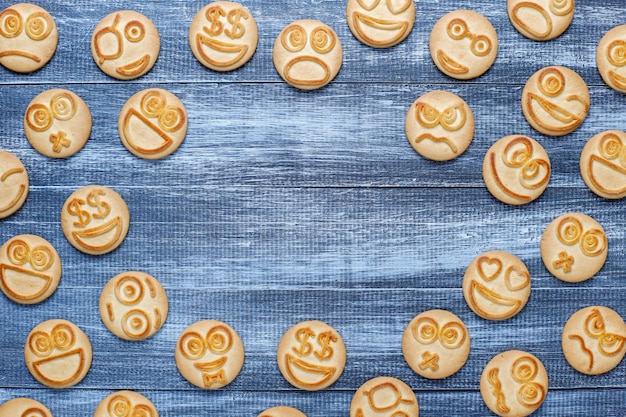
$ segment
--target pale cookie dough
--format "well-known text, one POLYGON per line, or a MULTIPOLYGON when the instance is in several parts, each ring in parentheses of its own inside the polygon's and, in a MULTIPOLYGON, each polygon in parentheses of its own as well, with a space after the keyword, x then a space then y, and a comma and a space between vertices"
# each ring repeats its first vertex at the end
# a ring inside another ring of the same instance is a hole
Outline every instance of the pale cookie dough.
POLYGON ((284 406, 278 406, 266 410, 261 413, 258 417, 308 417, 303 413, 295 408, 284 406))
POLYGON ((414 26, 416 15, 414 0, 391 1, 387 0, 347 0, 346 16, 349 28, 355 37, 364 44, 376 48, 388 48, 399 44, 409 36, 414 26))

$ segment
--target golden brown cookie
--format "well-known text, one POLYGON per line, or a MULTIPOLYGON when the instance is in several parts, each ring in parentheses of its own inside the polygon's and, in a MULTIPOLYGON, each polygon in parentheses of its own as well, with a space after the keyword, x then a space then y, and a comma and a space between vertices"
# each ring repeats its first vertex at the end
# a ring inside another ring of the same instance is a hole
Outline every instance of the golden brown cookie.
POLYGON ((214 320, 207 320, 194 323, 183 331, 178 341, 175 354, 176 363, 179 371, 184 378, 195 386, 206 389, 218 389, 232 382, 240 372, 244 362, 244 346, 238 334, 229 326, 222 322, 214 320))
POLYGON ((199 11, 191 22, 189 33, 189 41, 191 49, 194 55, 202 65, 216 71, 230 71, 239 68, 249 61, 255 53, 258 42, 258 30, 256 22, 249 10, 238 3, 227 1, 216 1, 208 4, 199 11))
POLYGON ((61 216, 62 229, 67 240, 77 249, 85 253, 95 255, 105 254, 114 250, 123 242, 129 229, 130 215, 127 205, 118 193, 106 187, 94 185, 81 188, 68 197, 62 209, 61 216))
POLYGON ((273 51, 273 61, 276 69, 281 78, 294 87, 304 90, 312 90, 320 88, 331 82, 337 75, 341 67, 343 59, 343 52, 341 43, 335 32, 328 26, 318 20, 300 20, 292 23, 282 30, 275 41, 273 51))
POLYGON ((87 374, 91 365, 92 357, 92 347, 86 334, 74 324, 66 320, 55 319, 43 322, 36 326, 30 333, 27 338, 24 350, 25 361, 29 371, 36 380, 49 387, 58 389, 71 387, 79 383, 87 374))
POLYGON ((532 75, 528 80, 522 92, 522 108, 525 118, 532 127, 543 134, 551 136, 562 136, 570 133, 577 129, 584 121, 588 113, 590 105, 590 95, 585 81, 575 72, 568 68, 560 66, 554 66, 541 69, 532 75))
POLYGON ((157 88, 153 88, 138 92, 129 99, 123 107, 118 122, 118 131, 123 144, 132 154, 145 159, 161 159, 173 153, 180 145, 186 136, 188 124, 186 110, 182 102, 173 94, 165 90, 157 88))
POLYGON ((0 249, 0 289, 10 299, 21 304, 35 304, 47 299, 57 289, 62 273, 62 262, 55 248, 46 240, 38 236, 25 234, 16 236, 5 242, 0 249))
POLYGON ((490 410, 499 416, 514 417, 522 417, 530 415, 539 408, 547 396, 549 383, 548 375, 541 361, 532 354, 517 350, 510 350, 495 356, 483 370, 480 381, 480 392, 485 403, 490 410))
POLYGON ((471 310, 484 319, 493 320, 505 320, 514 316, 520 312, 526 304, 529 298, 531 290, 531 280, 529 271, 523 262, 512 254, 502 251, 489 251, 475 258, 466 269, 462 285, 464 297, 471 310))
POLYGON ((77 95, 69 90, 57 89, 52 89, 43 92, 34 98, 28 106, 24 119, 24 127, 26 136, 32 147, 42 154, 54 158, 64 158, 73 155, 83 148, 91 134, 92 122, 91 112, 85 102, 77 95))
POLYGON ((626 25, 615 26, 603 36, 598 44, 596 51, 596 62, 599 73, 606 84, 613 89, 626 94, 626 25))
POLYGON ((0 405, 0 417, 53 417, 51 411, 45 406, 39 402, 33 399, 21 397, 12 399, 0 405))
POLYGON ((29 181, 28 174, 20 159, 11 153, 6 151, 0 150, 0 219, 5 218, 13 214, 21 208, 27 197, 29 190, 29 181))
POLYGON ((359 387, 353 396, 350 407, 350 417, 379 417, 385 416, 419 417, 419 408, 418 401, 413 391, 407 384, 400 380, 392 377, 381 376, 369 380, 359 387))
POLYGON ((310 391, 322 390, 333 384, 341 375, 344 369, 346 361, 346 349, 342 337, 334 328, 323 322, 316 320, 299 323, 289 329, 282 337, 277 350, 277 360, 279 369, 284 378, 294 387, 310 391))
POLYGON ((575 0, 507 0, 507 9, 510 20, 512 24, 521 34, 530 39, 538 41, 545 41, 553 39, 559 36, 568 29, 573 19, 575 8, 575 0))
POLYGON ((470 338, 467 328, 461 319, 452 313, 444 310, 431 310, 422 313, 413 318, 404 331, 402 342, 402 350, 405 359, 413 371, 423 377, 431 379, 438 379, 445 378, 455 373, 462 368, 468 358, 470 350, 470 338))
POLYGON ((582 150, 580 161, 580 169, 582 178, 588 187, 596 194, 601 197, 609 199, 618 199, 626 197, 626 133, 616 130, 608 130, 597 134, 590 139, 582 150))
POLYGON ((567 213, 558 217, 550 223, 544 232, 540 243, 541 255, 544 264, 548 271, 557 278, 569 282, 580 282, 590 278, 600 271, 606 260, 608 252, 608 241, 603 228, 596 220, 589 216, 579 213, 567 213))
POLYGON ((565 358, 573 368, 584 374, 595 375, 606 373, 618 366, 626 353, 626 325, 618 313, 609 308, 601 306, 592 306, 578 310, 568 320, 563 330, 562 337, 562 347, 565 358))
POLYGON ((106 327, 114 334, 123 339, 134 341, 149 338, 162 328, 168 314, 168 299, 165 291, 157 279, 146 273, 137 271, 129 271, 117 275, 106 284, 101 293, 99 304, 100 316, 106 327))
POLYGON ((277 406, 279 407, 274 407, 266 410, 261 413, 258 417, 308 417, 303 413, 295 408, 284 406, 277 406))
POLYGON ((58 31, 53 18, 46 10, 36 5, 28 3, 19 3, 7 8, 0 13, 0 64, 12 71, 23 73, 33 72, 45 66, 52 58, 56 50, 58 42, 58 31))
POLYGON ((493 64, 496 58, 498 49, 498 38, 495 29, 488 19, 478 13, 468 10, 456 10, 445 15, 433 27, 430 37, 430 52, 435 65, 445 74, 453 78, 462 80, 473 79, 485 73, 493 64))
POLYGON ((405 132, 409 142, 415 151, 426 158, 437 161, 445 161, 453 159, 461 155, 469 146, 473 140, 475 124, 472 111, 464 100, 455 94, 444 91, 436 90, 427 93, 418 98, 410 107, 405 120, 405 132))
POLYGON ((511 135, 502 138, 492 145, 485 155, 482 171, 484 181, 490 193, 499 200, 507 204, 518 205, 530 203, 539 197, 547 187, 551 176, 551 164, 547 153, 539 143, 530 137, 519 135, 511 135))
POLYGON ((136 392, 125 390, 121 390, 113 393, 103 399, 96 409, 93 417, 158 417, 159 413, 153 403, 144 396, 136 392))
POLYGON ((348 26, 355 37, 364 44, 375 48, 388 48, 398 44, 408 37, 413 28, 416 15, 414 0, 391 1, 387 0, 348 0, 346 11, 348 26))
POLYGON ((124 10, 109 14, 101 20, 94 30, 91 41, 91 48, 94 61, 103 72, 111 77, 123 80, 135 79, 147 73, 155 64, 160 51, 160 37, 157 29, 149 18, 137 12, 129 10, 124 10))

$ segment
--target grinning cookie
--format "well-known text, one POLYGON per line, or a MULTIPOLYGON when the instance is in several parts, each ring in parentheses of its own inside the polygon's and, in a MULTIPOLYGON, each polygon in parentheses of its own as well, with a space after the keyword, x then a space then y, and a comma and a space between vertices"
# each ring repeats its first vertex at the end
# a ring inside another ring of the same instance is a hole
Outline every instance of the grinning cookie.
POLYGON ((512 24, 521 34, 530 39, 538 41, 545 41, 553 39, 559 36, 568 29, 573 19, 575 8, 575 0, 507 0, 507 9, 510 20, 512 24))
POLYGON ((348 0, 346 11, 348 26, 355 37, 364 44, 375 48, 388 48, 398 44, 408 37, 414 26, 416 12, 414 0, 391 1, 387 0, 348 0))
POLYGON ((266 410, 261 413, 258 417, 308 417, 303 413, 295 408, 284 406, 277 406, 279 407, 274 407, 266 410))
POLYGON ((381 376, 369 380, 359 387, 353 396, 350 407, 350 417, 377 417, 385 416, 419 417, 419 404, 414 392, 407 384, 400 380, 392 377, 381 376))
POLYGON ((53 417, 51 411, 45 406, 39 402, 33 399, 21 397, 12 399, 0 405, 0 417, 53 417))
POLYGON ((626 25, 615 26, 603 36, 598 44, 596 51, 596 62, 599 73, 606 84, 613 89, 626 94, 626 25))
POLYGON ((159 415, 153 403, 141 394, 132 391, 122 390, 113 393, 103 399, 96 409, 93 417, 158 417, 159 415))
POLYGON ((6 151, 0 150, 0 219, 5 218, 13 214, 20 209, 26 200, 29 190, 29 181, 28 174, 20 159, 11 153, 6 151))
POLYGON ((626 325, 618 313, 609 308, 600 306, 590 306, 577 311, 569 318, 563 330, 562 337, 562 347, 565 358, 572 367, 582 373, 592 375, 603 374, 617 367, 626 353, 626 325))
POLYGON ((601 197, 609 199, 619 199, 626 196, 626 133, 616 130, 608 130, 597 134, 590 139, 582 150, 580 161, 580 169, 582 177, 587 186, 596 194, 601 197))

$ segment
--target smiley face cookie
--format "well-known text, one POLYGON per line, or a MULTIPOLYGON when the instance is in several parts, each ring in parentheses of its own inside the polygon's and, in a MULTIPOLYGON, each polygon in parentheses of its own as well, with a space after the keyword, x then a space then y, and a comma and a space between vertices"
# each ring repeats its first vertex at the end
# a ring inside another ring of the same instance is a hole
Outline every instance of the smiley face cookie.
POLYGON ((62 229, 67 240, 77 249, 87 254, 100 255, 113 251, 122 243, 126 236, 129 228, 130 216, 127 205, 119 194, 109 188, 101 186, 86 186, 76 191, 65 201, 61 214, 62 229))
POLYGON ((135 79, 145 74, 155 65, 160 49, 160 39, 158 31, 151 20, 136 11, 125 10, 112 13, 101 20, 94 30, 91 41, 92 57, 100 69, 109 76, 122 80, 128 80, 135 79))
POLYGON ((461 155, 469 146, 473 139, 475 125, 472 111, 463 99, 452 93, 436 90, 427 93, 418 98, 411 106, 406 116, 405 125, 406 136, 414 150, 426 158, 437 161, 444 161, 453 159, 461 155))
POLYGON ((530 203, 539 197, 547 187, 551 174, 551 166, 549 158, 543 147, 536 141, 530 137, 518 135, 511 135, 500 139, 488 150, 484 159, 482 171, 484 181, 490 193, 499 200, 508 204, 518 205, 530 203))
POLYGON ((562 347, 565 358, 573 368, 584 374, 595 375, 606 373, 618 366, 626 353, 626 325, 618 313, 609 308, 600 306, 591 306, 578 311, 571 316, 564 327, 562 335, 562 347))
POLYGON ((512 350, 500 354, 494 357, 483 370, 480 381, 480 390, 482 398, 489 409, 499 416, 515 416, 522 417, 530 415, 539 408, 546 398, 548 391, 548 375, 542 362, 532 354, 517 350, 512 350))
POLYGON ((435 65, 445 74, 455 79, 466 80, 478 77, 486 72, 493 64, 496 58, 498 49, 498 38, 495 29, 488 19, 478 13, 468 10, 458 10, 449 13, 442 17, 433 27, 430 37, 430 52, 435 65))
POLYGON ((616 130, 610 130, 599 133, 591 138, 587 143, 583 149, 580 160, 580 169, 582 177, 587 186, 596 194, 601 197, 609 199, 618 199, 626 197, 626 133, 616 130))
POLYGON ((193 324, 183 331, 178 341, 175 354, 176 363, 179 371, 184 378, 195 386, 206 389, 218 389, 232 382, 240 372, 244 362, 244 346, 238 334, 227 324, 214 320, 205 320, 193 324))
POLYGON ((539 70, 529 78, 522 92, 522 108, 525 118, 532 127, 543 134, 551 136, 562 136, 570 133, 577 129, 584 121, 588 113, 590 105, 590 95, 585 81, 575 72, 568 68, 560 66, 552 66, 539 70))
POLYGON ((93 417, 158 417, 159 413, 153 403, 143 395, 132 391, 122 390, 113 393, 103 399, 96 409, 93 417))
POLYGON ((626 25, 621 25, 611 29, 603 36, 598 44, 596 51, 596 62, 599 73, 606 84, 613 89, 626 94, 626 25))
POLYGON ((92 357, 92 348, 89 340, 85 333, 74 324, 66 320, 48 320, 36 326, 28 335, 24 350, 25 361, 29 371, 36 380, 49 387, 58 389, 71 387, 79 383, 87 374, 91 365, 92 357))
POLYGON ((266 410, 261 413, 258 417, 308 417, 303 413, 295 408, 284 406, 277 406, 279 407, 274 407, 266 410))
POLYGON ((33 399, 21 397, 22 398, 15 398, 0 405, 0 417, 53 417, 51 411, 45 406, 39 402, 33 399))
POLYGON ((466 270, 462 284, 464 297, 471 310, 484 319, 493 320, 503 320, 513 317, 521 311, 528 301, 531 290, 531 279, 528 269, 520 259, 509 253, 502 251, 489 251, 479 256, 471 262, 466 270))
POLYGON ((186 110, 183 104, 174 94, 162 89, 153 88, 138 92, 129 99, 122 109, 118 122, 118 131, 123 144, 132 154, 145 159, 161 159, 173 153, 180 145, 186 136, 188 124, 186 110))
POLYGON ((416 12, 414 0, 348 0, 346 11, 348 26, 355 37, 362 43, 375 48, 386 48, 394 46, 400 43, 410 35, 414 25, 416 12))
POLYGON ((512 24, 522 35, 533 40, 541 41, 545 41, 553 39, 561 35, 570 25, 574 17, 575 5, 575 0, 507 0, 507 9, 510 20, 512 24))
POLYGON ((0 13, 0 64, 12 71, 23 73, 28 73, 40 69, 50 61, 56 50, 58 42, 58 31, 53 18, 46 10, 33 4, 21 3, 9 7, 0 13))
POLYGON ((9 152, 0 150, 0 219, 8 217, 20 209, 24 203, 27 197, 29 189, 29 181, 28 174, 23 164, 16 156, 9 152))
POLYGON ((341 67, 343 59, 343 50, 339 39, 335 32, 328 26, 318 20, 299 20, 289 25, 281 31, 274 44, 273 53, 273 61, 276 69, 281 78, 294 87, 304 90, 313 90, 323 87, 332 81, 338 73, 341 67))
POLYGON ((541 255, 544 264, 548 271, 557 278, 567 282, 580 282, 589 279, 600 271, 606 260, 608 252, 608 242, 603 228, 596 220, 589 216, 579 213, 566 213, 552 221, 545 230, 540 243, 541 255))
POLYGON ((407 384, 400 380, 392 377, 387 377, 381 376, 369 380, 359 387, 353 396, 350 407, 350 417, 393 417, 397 416, 408 417, 419 417, 419 408, 418 401, 413 391, 407 384))

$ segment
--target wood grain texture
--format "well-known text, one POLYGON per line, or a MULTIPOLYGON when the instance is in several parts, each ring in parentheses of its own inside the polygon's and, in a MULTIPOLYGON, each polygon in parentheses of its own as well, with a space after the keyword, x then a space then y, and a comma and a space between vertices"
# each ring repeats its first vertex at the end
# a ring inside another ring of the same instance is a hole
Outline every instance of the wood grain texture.
POLYGON ((63 263, 62 283, 51 298, 35 306, 20 306, 0 296, 0 403, 17 396, 29 396, 44 402, 56 416, 92 416, 98 402, 116 389, 134 389, 151 399, 163 417, 254 417, 264 409, 280 404, 295 406, 311 417, 347 416, 353 392, 369 378, 386 374, 405 380, 418 395, 421 416, 490 416, 477 390, 482 369, 495 354, 508 349, 528 350, 543 361, 550 376, 550 392, 536 416, 626 417, 626 361, 607 374, 592 377, 576 372, 565 360, 560 347, 561 331, 568 317, 583 306, 607 305, 626 318, 625 236, 626 203, 601 199, 588 190, 579 173, 579 155, 588 138, 605 129, 626 130, 623 114, 626 97, 606 87, 595 68, 595 45, 607 30, 624 22, 626 7, 622 0, 578 0, 573 24, 562 37, 546 43, 530 41, 517 33, 509 22, 504 0, 418 0, 414 32, 400 45, 384 51, 363 46, 351 35, 345 20, 345 2, 325 0, 251 0, 244 2, 258 21, 260 38, 257 52, 249 63, 233 73, 215 73, 199 65, 188 46, 187 31, 192 18, 206 1, 41 1, 37 3, 51 12, 59 28, 60 44, 52 61, 37 73, 23 75, 0 69, 0 147, 18 155, 29 172, 31 191, 23 209, 0 223, 0 244, 16 234, 31 233, 47 238, 59 250, 63 263), (287 86, 276 73, 270 55, 275 36, 291 21, 316 17, 335 29, 345 50, 340 76, 324 89, 305 93, 287 86), (342 334, 348 350, 347 368, 338 382, 323 392, 302 392, 289 385, 279 373, 274 352, 281 336, 292 324, 309 319, 325 320, 342 334), (122 106, 135 92, 152 87, 166 88, 180 98, 188 111, 189 132, 181 148, 163 161, 137 159, 121 145, 116 124, 122 106), (465 98, 476 118, 476 133, 470 148, 456 160, 436 164, 413 152, 403 130, 407 110, 416 98, 432 89, 444 89, 465 98), (428 52, 428 39, 432 26, 444 13, 461 8, 474 9, 489 18, 498 31, 500 47, 496 64, 482 77, 465 83, 450 79, 436 69, 428 52), (247 357, 240 377, 224 389, 209 392, 194 388, 179 375, 174 362, 175 341, 188 325, 200 319, 223 319, 241 334, 247 357), (91 32, 103 16, 120 9, 134 9, 153 19, 161 35, 161 53, 153 70, 138 80, 123 83, 103 75, 92 60, 89 43, 91 32), (521 90, 532 73, 546 65, 565 65, 581 74, 591 88, 591 113, 577 131, 560 139, 540 135, 529 126, 520 110, 521 90), (152 338, 142 342, 127 342, 112 335, 101 322, 97 306, 102 287, 116 274, 132 269, 146 271, 160 280, 171 299, 167 324, 152 338), (121 194, 131 210, 131 227, 126 241, 113 253, 97 257, 79 253, 64 239, 59 220, 62 204, 73 191, 87 184, 109 185, 121 194), (526 134, 538 140, 550 155, 553 172, 547 191, 535 202, 519 208, 496 201, 484 187, 481 171, 483 157, 493 142, 508 134, 526 134), (466 267, 477 255, 494 248, 510 252, 521 258, 530 270, 533 289, 530 300, 520 314, 502 323, 482 320, 465 305, 460 285, 466 267), (29 374, 22 358, 26 335, 38 322, 59 317, 73 321, 89 335, 94 349, 94 363, 86 379, 74 388, 58 391, 42 387, 29 374), (473 341, 469 360, 459 373, 439 382, 418 377, 403 361, 400 342, 405 327, 416 314, 434 308, 449 309, 465 321, 473 341), (86 148, 66 160, 51 160, 32 150, 23 133, 23 117, 30 100, 45 89, 66 87, 81 96, 92 110, 94 126, 86 148), (558 215, 575 210, 594 216, 605 228, 609 243, 608 262, 592 280, 568 285, 551 276, 541 261, 539 244, 544 228, 558 215))

